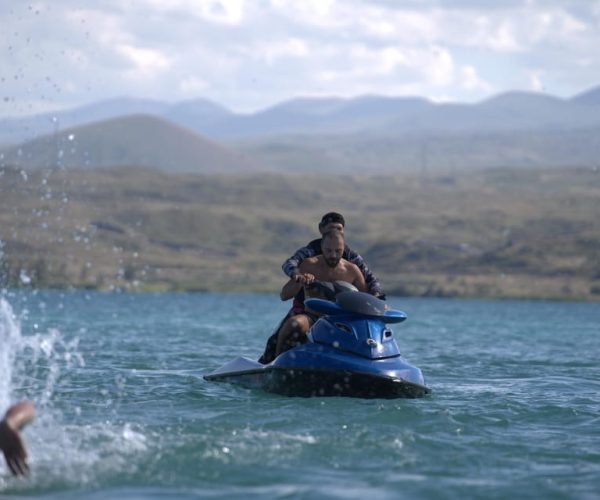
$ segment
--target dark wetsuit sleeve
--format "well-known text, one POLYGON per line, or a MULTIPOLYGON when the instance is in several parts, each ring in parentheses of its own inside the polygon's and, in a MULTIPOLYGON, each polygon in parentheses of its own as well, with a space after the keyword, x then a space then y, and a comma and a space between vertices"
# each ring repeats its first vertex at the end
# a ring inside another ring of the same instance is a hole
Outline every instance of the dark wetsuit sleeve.
POLYGON ((282 268, 283 272, 289 277, 292 278, 294 274, 298 273, 298 268, 301 262, 307 258, 311 257, 316 255, 315 251, 312 245, 310 243, 308 246, 300 248, 296 251, 294 255, 289 258, 283 263, 282 268))
POLYGON ((381 298, 385 298, 385 295, 378 280, 368 267, 361 255, 347 247, 346 246, 345 254, 347 255, 346 259, 355 264, 361 271, 365 279, 367 287, 370 293, 381 298))

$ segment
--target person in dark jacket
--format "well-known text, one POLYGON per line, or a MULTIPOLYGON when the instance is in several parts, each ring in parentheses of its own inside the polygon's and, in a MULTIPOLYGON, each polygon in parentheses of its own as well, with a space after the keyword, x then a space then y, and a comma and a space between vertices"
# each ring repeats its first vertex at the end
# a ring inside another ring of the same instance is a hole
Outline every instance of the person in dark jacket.
MULTIPOLYGON (((308 257, 313 257, 321 254, 321 237, 310 242, 304 247, 300 248, 289 258, 282 264, 282 270, 289 278, 301 280, 298 268, 301 262, 308 257)), ((369 293, 381 299, 385 299, 385 295, 378 280, 371 271, 360 254, 351 249, 346 244, 344 252, 343 258, 356 265, 361 271, 365 279, 369 293)), ((333 212, 329 212, 324 215, 319 223, 319 231, 322 235, 331 230, 339 230, 343 232, 345 227, 345 220, 341 213, 333 212)))
MULTIPOLYGON (((283 263, 282 270, 288 277, 300 283, 305 284, 303 275, 298 269, 302 261, 307 258, 322 255, 321 247, 322 237, 312 241, 306 246, 299 249, 283 263)), ((278 333, 282 326, 289 317, 304 312, 304 291, 302 288, 294 299, 292 307, 287 314, 268 339, 265 349, 258 361, 263 364, 270 363, 275 357, 278 333)), ((378 280, 370 270, 362 257, 345 244, 343 258, 356 265, 364 276, 368 292, 385 301, 385 295, 378 280)), ((335 212, 329 212, 323 215, 318 227, 321 235, 333 230, 344 231, 345 225, 345 220, 342 214, 335 212)))
MULTIPOLYGON (((303 280, 291 278, 284 286, 279 297, 284 301, 295 297, 299 291, 316 280, 332 283, 338 281, 344 281, 354 286, 365 293, 367 289, 364 277, 358 266, 342 258, 345 245, 343 232, 336 230, 332 230, 323 234, 322 243, 322 254, 307 258, 298 266, 303 280)), ((278 331, 278 335, 275 356, 292 347, 306 341, 306 335, 310 328, 318 318, 319 314, 307 308, 304 312, 290 316, 278 331)), ((318 290, 305 289, 305 292, 314 297, 323 298, 318 290)))

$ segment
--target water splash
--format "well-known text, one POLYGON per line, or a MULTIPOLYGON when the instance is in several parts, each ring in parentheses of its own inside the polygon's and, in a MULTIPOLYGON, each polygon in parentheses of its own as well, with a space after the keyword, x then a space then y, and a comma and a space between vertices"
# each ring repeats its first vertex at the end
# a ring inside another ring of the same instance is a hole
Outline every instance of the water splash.
POLYGON ((83 367, 85 363, 82 356, 78 350, 78 339, 66 340, 57 329, 50 329, 44 333, 38 333, 31 335, 22 335, 21 325, 10 304, 4 297, 0 297, 0 343, 2 347, 0 351, 0 412, 19 399, 26 398, 34 400, 37 406, 46 407, 50 404, 56 383, 62 371, 77 367, 83 367))
MULTIPOLYGON (((67 464, 61 456, 61 451, 72 444, 67 428, 62 424, 62 412, 55 406, 54 395, 61 374, 71 369, 84 366, 84 360, 78 349, 78 339, 66 340, 57 329, 49 329, 45 332, 24 335, 20 321, 9 302, 4 296, 0 296, 0 412, 4 412, 11 404, 23 399, 29 399, 35 403, 37 410, 36 420, 24 434, 30 453, 32 469, 44 463, 56 469, 58 464, 67 464)), ((0 491, 19 483, 4 474, 4 464, 0 464, 0 491)), ((36 483, 28 482, 29 486, 36 483)), ((21 483, 21 487, 28 487, 21 483)))
POLYGON ((20 337, 20 327, 9 304, 4 298, 0 298, 0 396, 0 412, 3 412, 10 404, 12 397, 12 374, 15 361, 16 353, 20 337))
MULTIPOLYGON (((30 475, 26 481, 11 477, 0 457, 0 494, 14 492, 36 492, 101 483, 104 478, 120 474, 135 474, 140 463, 131 456, 145 456, 149 451, 149 443, 160 442, 160 436, 153 433, 149 435, 138 426, 122 421, 116 422, 104 419, 100 422, 91 422, 81 417, 81 409, 73 406, 65 396, 65 386, 73 383, 70 379, 85 368, 84 358, 79 350, 79 338, 66 339, 58 329, 52 327, 43 332, 24 332, 20 319, 26 321, 30 312, 25 309, 18 317, 5 296, 0 295, 0 413, 4 412, 10 405, 22 399, 28 399, 34 402, 37 410, 35 421, 23 432, 29 453, 30 475)), ((80 389, 79 384, 75 382, 74 389, 80 389)))

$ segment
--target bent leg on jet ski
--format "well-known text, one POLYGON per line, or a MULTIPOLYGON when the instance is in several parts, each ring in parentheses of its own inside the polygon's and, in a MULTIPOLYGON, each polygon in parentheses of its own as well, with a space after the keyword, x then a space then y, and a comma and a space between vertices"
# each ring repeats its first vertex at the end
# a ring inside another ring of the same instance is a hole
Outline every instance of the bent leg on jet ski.
POLYGON ((276 355, 275 353, 276 351, 277 340, 281 329, 288 319, 295 314, 294 312, 294 308, 291 308, 277 325, 267 340, 264 351, 258 360, 259 363, 263 364, 267 364, 271 362, 275 359, 276 355))
MULTIPOLYGON (((294 304, 287 313, 285 317, 280 321, 267 341, 263 353, 257 361, 262 364, 267 364, 271 362, 282 352, 300 343, 305 343, 305 338, 303 337, 304 341, 285 347, 278 351, 277 347, 279 338, 282 330, 287 323, 295 316, 304 316, 308 312, 304 310, 304 290, 302 290, 295 300, 294 304)), ((317 296, 334 302, 336 294, 342 291, 354 290, 358 290, 350 284, 340 281, 335 283, 316 281, 313 275, 313 280, 309 286, 313 290, 313 294, 317 296)), ((311 323, 310 326, 316 321, 316 315, 308 313, 311 323)), ((282 341, 281 346, 284 346, 287 342, 282 341)), ((305 329, 305 334, 309 329, 305 329)))
POLYGON ((283 352, 306 342, 306 335, 310 328, 314 322, 307 314, 297 314, 287 319, 278 333, 275 355, 276 357, 283 352))

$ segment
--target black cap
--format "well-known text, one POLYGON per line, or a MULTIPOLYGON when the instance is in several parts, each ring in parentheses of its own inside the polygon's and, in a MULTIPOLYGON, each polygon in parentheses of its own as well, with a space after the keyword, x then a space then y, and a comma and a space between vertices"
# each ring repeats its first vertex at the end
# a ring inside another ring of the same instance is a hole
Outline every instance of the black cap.
POLYGON ((340 213, 332 212, 331 212, 324 214, 319 224, 320 229, 321 228, 331 223, 341 223, 344 228, 345 226, 345 221, 343 216, 340 213))

